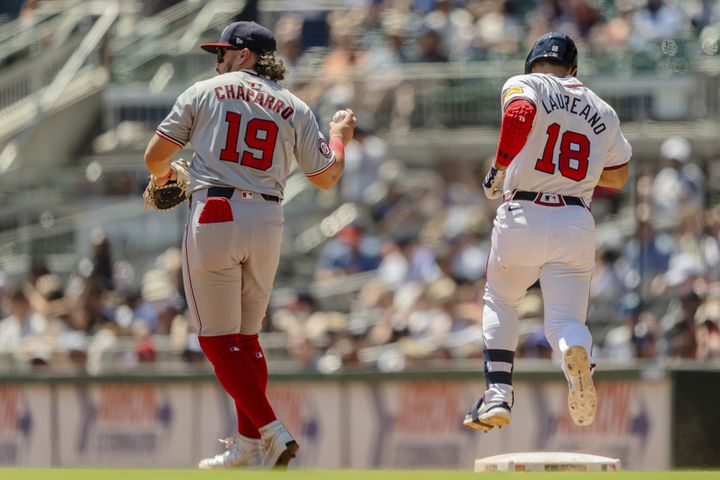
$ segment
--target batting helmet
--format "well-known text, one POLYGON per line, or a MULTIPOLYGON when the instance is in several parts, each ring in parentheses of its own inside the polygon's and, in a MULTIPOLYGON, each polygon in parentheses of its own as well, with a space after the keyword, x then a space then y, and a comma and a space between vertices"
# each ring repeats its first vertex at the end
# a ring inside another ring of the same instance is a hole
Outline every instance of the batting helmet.
POLYGON ((544 58, 551 59, 560 63, 570 68, 577 67, 577 49, 573 40, 567 35, 556 32, 549 32, 540 37, 535 43, 527 57, 525 64, 525 74, 531 73, 532 65, 537 61, 544 58))

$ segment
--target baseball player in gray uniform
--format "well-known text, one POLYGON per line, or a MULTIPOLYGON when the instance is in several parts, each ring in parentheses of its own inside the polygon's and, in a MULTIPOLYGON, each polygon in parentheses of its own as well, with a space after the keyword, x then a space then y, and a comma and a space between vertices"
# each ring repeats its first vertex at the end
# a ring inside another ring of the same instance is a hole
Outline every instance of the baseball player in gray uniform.
POLYGON ((271 31, 253 22, 235 22, 225 28, 218 42, 200 45, 204 50, 215 54, 217 76, 194 84, 179 96, 170 113, 158 127, 145 152, 146 166, 159 186, 177 178, 170 160, 189 142, 194 150, 190 168, 190 210, 183 241, 183 263, 184 285, 190 312, 197 329, 201 346, 223 387, 235 401, 238 419, 238 434, 223 441, 228 446, 222 454, 200 461, 199 468, 285 466, 300 448, 282 422, 277 419, 265 395, 268 375, 266 362, 258 338, 280 256, 284 217, 281 203, 287 177, 295 161, 312 183, 320 188, 329 189, 338 182, 344 169, 344 148, 352 137, 356 119, 348 108, 343 119, 330 123, 330 139, 327 143, 309 107, 277 82, 284 78, 285 67, 275 56, 276 42, 271 31))
POLYGON ((596 185, 619 189, 626 183, 632 148, 622 134, 617 113, 577 78, 577 50, 572 38, 560 33, 550 32, 539 38, 526 59, 525 74, 509 78, 502 90, 503 119, 495 161, 484 181, 484 190, 489 199, 503 198, 494 222, 484 298, 483 325, 486 389, 484 394, 471 408, 463 422, 467 427, 486 431, 509 424, 513 402, 512 372, 519 333, 518 307, 530 286, 540 279, 544 304, 545 333, 554 352, 563 358, 563 368, 569 383, 568 404, 570 416, 576 425, 587 426, 593 422, 596 410, 596 393, 592 378, 592 337, 585 324, 595 253, 595 223, 589 207, 596 185))

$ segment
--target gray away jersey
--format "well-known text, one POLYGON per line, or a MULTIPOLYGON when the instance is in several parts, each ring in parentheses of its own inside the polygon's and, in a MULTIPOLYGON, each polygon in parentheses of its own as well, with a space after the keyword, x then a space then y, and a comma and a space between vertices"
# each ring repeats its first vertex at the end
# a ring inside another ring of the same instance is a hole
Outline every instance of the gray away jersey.
POLYGON ((286 180, 294 158, 307 176, 319 175, 335 162, 334 155, 319 129, 316 119, 307 105, 282 86, 247 70, 222 74, 194 84, 178 97, 171 111, 156 130, 158 135, 183 147, 189 142, 195 151, 190 166, 190 192, 213 186, 226 186, 282 197, 286 180))

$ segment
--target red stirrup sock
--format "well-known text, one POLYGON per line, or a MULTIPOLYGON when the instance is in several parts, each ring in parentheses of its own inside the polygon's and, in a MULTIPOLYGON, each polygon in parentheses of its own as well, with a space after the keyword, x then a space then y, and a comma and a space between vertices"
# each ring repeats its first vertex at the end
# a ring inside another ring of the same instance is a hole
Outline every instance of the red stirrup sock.
POLYGON ((235 403, 238 421, 238 433, 243 436, 250 438, 257 439, 261 438, 260 432, 255 426, 251 419, 245 412, 241 404, 240 405, 236 400, 235 403))
MULTIPOLYGON (((259 428, 277 419, 269 404, 265 395, 268 382, 268 369, 264 353, 260 345, 257 334, 251 335, 247 335, 237 334, 238 344, 245 354, 250 366, 254 372, 258 381, 261 386, 262 398, 263 403, 268 404, 269 410, 263 418, 264 423, 256 423, 255 425, 259 428), (267 415, 269 413, 272 415, 267 415)), ((254 405, 247 405, 251 408, 259 408, 254 405)))
POLYGON ((263 392, 266 391, 268 380, 268 369, 264 353, 259 342, 259 338, 258 334, 252 335, 237 334, 239 347, 252 359, 252 365, 260 381, 263 385, 263 392))
MULTIPOLYGON (((265 383, 261 382, 252 362, 249 357, 239 345, 237 335, 224 335, 222 336, 200 336, 199 340, 201 347, 214 367, 216 375, 222 386, 241 408, 256 428, 263 426, 275 420, 275 415, 265 396, 265 383)), ((240 428, 240 417, 238 427, 240 428)))
MULTIPOLYGON (((258 335, 247 335, 237 334, 239 346, 244 351, 249 354, 254 361, 252 363, 256 373, 263 387, 263 394, 266 390, 268 375, 267 364, 264 357, 264 354, 259 344, 258 335)), ((238 418, 243 420, 239 420, 239 433, 250 438, 260 438, 260 433, 247 415, 242 411, 242 407, 236 403, 236 408, 238 412, 238 418)))

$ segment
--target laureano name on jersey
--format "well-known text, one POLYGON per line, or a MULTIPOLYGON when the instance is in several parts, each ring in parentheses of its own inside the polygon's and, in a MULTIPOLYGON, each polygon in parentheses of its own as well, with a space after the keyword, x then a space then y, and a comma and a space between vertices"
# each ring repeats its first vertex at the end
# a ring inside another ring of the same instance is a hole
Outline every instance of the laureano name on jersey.
POLYGON ((565 110, 580 117, 584 118, 587 123, 591 126, 594 133, 599 134, 606 130, 606 126, 602 119, 601 114, 595 110, 592 106, 584 102, 582 98, 576 97, 571 98, 569 95, 555 93, 545 97, 541 97, 541 103, 546 113, 549 114, 556 110, 565 110))

